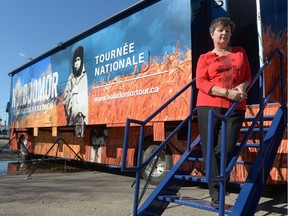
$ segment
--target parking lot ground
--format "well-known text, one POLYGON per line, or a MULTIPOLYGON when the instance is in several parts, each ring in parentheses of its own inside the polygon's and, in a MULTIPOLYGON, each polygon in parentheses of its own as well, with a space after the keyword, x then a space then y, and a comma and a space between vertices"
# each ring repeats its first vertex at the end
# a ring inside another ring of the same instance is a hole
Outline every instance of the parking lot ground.
MULTIPOLYGON (((0 216, 4 215, 23 216, 27 215, 32 216, 46 215, 65 216, 84 216, 88 215, 103 216, 125 216, 132 215, 134 188, 131 187, 135 177, 125 175, 117 169, 96 169, 92 172, 85 170, 75 170, 75 172, 54 172, 48 169, 48 172, 34 173, 29 180, 26 179, 29 174, 9 173, 0 177, 0 216)), ((287 185, 274 186, 266 186, 261 198, 255 215, 259 216, 268 215, 287 215, 287 185)), ((167 216, 194 216, 209 216, 218 214, 197 209, 170 204, 167 209, 162 215, 167 216)), ((208 191, 206 185, 202 184, 193 184, 183 187, 180 191, 181 196, 192 196, 195 198, 205 199, 209 200, 208 191)), ((235 203, 239 190, 234 188, 228 188, 229 194, 226 198, 227 203, 235 203)), ((0 163, 5 161, 4 154, 8 160, 17 159, 17 154, 6 149, 5 152, 0 152, 0 163)), ((156 187, 154 186, 149 186, 144 198, 156 187)))

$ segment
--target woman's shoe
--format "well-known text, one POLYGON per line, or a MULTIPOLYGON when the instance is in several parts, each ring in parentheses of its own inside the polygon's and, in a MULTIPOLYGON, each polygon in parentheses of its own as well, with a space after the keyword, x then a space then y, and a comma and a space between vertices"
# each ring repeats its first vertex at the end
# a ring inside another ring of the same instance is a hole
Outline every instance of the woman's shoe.
POLYGON ((216 209, 219 209, 219 200, 216 200, 212 199, 211 206, 216 209))

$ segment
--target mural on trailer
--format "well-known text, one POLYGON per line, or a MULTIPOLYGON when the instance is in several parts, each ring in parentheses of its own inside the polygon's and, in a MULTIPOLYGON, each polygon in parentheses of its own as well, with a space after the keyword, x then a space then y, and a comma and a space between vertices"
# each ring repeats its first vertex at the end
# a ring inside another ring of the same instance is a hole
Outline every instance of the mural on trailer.
MULTIPOLYGON (((264 53, 263 52, 264 60, 278 47, 284 56, 284 83, 287 83, 287 1, 281 1, 261 0, 261 12, 262 34, 262 42, 264 53)), ((267 68, 265 75, 265 90, 267 95, 270 91, 279 75, 276 71, 279 71, 279 65, 278 60, 273 60, 267 68)), ((281 103, 281 90, 279 86, 275 91, 271 98, 271 99, 281 103)), ((285 95, 287 96, 287 84, 285 87, 285 95)), ((286 103, 288 98, 286 97, 286 103)))
MULTIPOLYGON (((158 1, 154 7, 148 7, 105 28, 100 29, 75 43, 21 71, 12 77, 12 98, 10 122, 14 127, 37 127, 75 125, 124 123, 127 117, 140 119, 145 118, 159 107, 187 83, 192 80, 190 24, 190 20, 184 17, 190 17, 190 1, 186 0, 158 1)), ((189 97, 183 97, 176 102, 184 109, 170 115, 164 113, 158 118, 179 119, 188 114, 187 107, 180 104, 189 104, 189 97)))

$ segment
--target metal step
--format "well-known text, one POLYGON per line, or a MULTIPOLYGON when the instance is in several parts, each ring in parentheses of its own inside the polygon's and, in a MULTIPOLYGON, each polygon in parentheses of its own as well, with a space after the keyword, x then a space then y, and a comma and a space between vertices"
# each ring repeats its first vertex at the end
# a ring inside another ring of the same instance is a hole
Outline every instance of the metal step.
POLYGON ((254 162, 244 161, 237 161, 236 164, 239 165, 251 165, 249 166, 253 165, 254 162))
POLYGON ((174 175, 175 180, 176 179, 189 181, 198 182, 208 183, 208 181, 207 181, 205 176, 199 176, 183 175, 174 175))
MULTIPOLYGON (((246 147, 259 148, 260 146, 260 144, 256 143, 246 143, 245 146, 246 147)), ((237 143, 236 146, 240 146, 240 143, 237 143)))
MULTIPOLYGON (((188 159, 186 160, 193 162, 202 162, 204 161, 202 157, 201 158, 199 157, 200 158, 192 157, 188 157, 188 159)), ((254 162, 242 161, 237 161, 236 164, 247 165, 252 165, 253 163, 254 162)), ((252 147, 259 148, 259 144, 258 146, 254 145, 250 145, 252 146, 245 146, 248 147, 252 147)))
MULTIPOLYGON (((266 115, 268 116, 263 116, 263 119, 266 121, 272 121, 274 117, 274 115, 266 115)), ((248 122, 249 121, 253 121, 255 118, 255 116, 246 116, 244 121, 248 122)))
MULTIPOLYGON (((240 131, 240 133, 244 133, 248 132, 249 128, 241 128, 240 131)), ((253 128, 252 133, 259 133, 260 132, 260 128, 253 128)), ((263 131, 264 133, 268 131, 268 128, 263 128, 263 131)))
POLYGON ((193 162, 203 162, 204 161, 202 157, 188 157, 187 160, 193 162))
MULTIPOLYGON (((159 200, 173 203, 190 207, 206 210, 214 212, 218 212, 218 209, 213 208, 211 205, 211 201, 203 200, 190 197, 184 197, 176 195, 168 196, 170 195, 161 195, 163 196, 158 196, 158 198, 159 200)), ((225 214, 227 214, 231 213, 232 205, 225 204, 224 210, 225 212, 225 214)))

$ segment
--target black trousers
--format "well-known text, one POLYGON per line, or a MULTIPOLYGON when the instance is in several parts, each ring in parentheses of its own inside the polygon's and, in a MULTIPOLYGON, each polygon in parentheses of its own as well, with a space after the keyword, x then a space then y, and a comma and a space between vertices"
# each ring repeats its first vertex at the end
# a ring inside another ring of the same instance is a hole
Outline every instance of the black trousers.
MULTIPOLYGON (((245 111, 235 110, 231 115, 227 122, 227 134, 226 141, 227 165, 233 156, 239 136, 239 132, 242 126, 245 116, 245 111)), ((208 116, 209 110, 213 110, 214 112, 219 113, 224 115, 228 109, 219 108, 215 107, 197 107, 198 118, 199 132, 200 130, 201 145, 204 162, 206 165, 207 155, 207 149, 208 127, 208 116)), ((220 169, 221 147, 221 124, 222 124, 221 120, 215 117, 213 126, 214 130, 214 138, 212 151, 211 166, 211 173, 212 177, 220 175, 220 169)), ((212 182, 208 184, 209 191, 211 199, 218 200, 219 198, 219 182, 212 182)))

